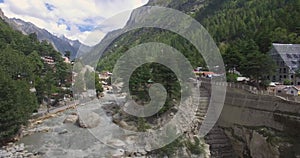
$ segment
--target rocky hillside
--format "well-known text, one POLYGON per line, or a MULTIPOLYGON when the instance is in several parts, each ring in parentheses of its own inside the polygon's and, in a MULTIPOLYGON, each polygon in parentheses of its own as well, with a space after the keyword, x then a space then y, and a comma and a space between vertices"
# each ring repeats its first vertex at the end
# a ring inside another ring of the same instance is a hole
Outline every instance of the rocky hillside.
POLYGON ((32 33, 36 34, 38 39, 41 41, 45 40, 51 43, 56 50, 62 54, 63 54, 67 51, 71 51, 71 59, 75 59, 78 49, 79 51, 80 46, 82 46, 82 49, 88 50, 91 48, 81 43, 77 40, 70 40, 63 36, 62 37, 58 37, 52 34, 46 30, 44 29, 39 28, 33 24, 29 22, 26 22, 20 19, 12 18, 7 18, 0 9, 0 17, 6 21, 13 28, 22 32, 23 34, 28 35, 32 33))

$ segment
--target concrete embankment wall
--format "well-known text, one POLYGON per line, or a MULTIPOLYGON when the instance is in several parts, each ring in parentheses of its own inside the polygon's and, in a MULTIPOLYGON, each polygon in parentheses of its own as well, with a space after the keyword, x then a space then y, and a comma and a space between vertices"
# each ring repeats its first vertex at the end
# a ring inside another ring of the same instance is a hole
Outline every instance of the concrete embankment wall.
POLYGON ((281 131, 283 131, 285 127, 285 123, 275 118, 278 117, 285 117, 292 120, 299 121, 300 115, 300 104, 298 103, 286 101, 274 96, 259 95, 243 93, 239 93, 235 92, 229 87, 226 94, 225 102, 220 119, 220 123, 225 126, 232 124, 237 124, 247 126, 263 126, 272 128, 281 131))
MULTIPOLYGON (((300 103, 293 102, 285 100, 275 96, 253 94, 246 91, 240 90, 226 86, 226 84, 217 83, 213 86, 218 85, 213 89, 217 90, 226 88, 226 95, 222 112, 219 121, 224 127, 227 124, 238 124, 246 126, 263 126, 272 128, 280 131, 284 130, 284 126, 286 126, 286 122, 284 120, 280 120, 280 116, 297 122, 298 120, 300 123, 300 103)), ((201 86, 210 92, 212 88, 210 83, 206 82, 202 82, 201 86)), ((217 92, 213 94, 218 94, 217 92)))
MULTIPOLYGON (((224 106, 223 107, 222 112, 218 121, 218 126, 222 128, 226 134, 230 139, 232 145, 238 157, 295 157, 300 156, 300 152, 296 150, 300 145, 300 103, 298 103, 287 101, 275 96, 261 95, 254 94, 238 89, 231 88, 223 84, 218 84, 220 89, 225 88, 227 89, 224 106)), ((211 84, 207 83, 203 83, 200 85, 209 91, 211 91, 211 84)))

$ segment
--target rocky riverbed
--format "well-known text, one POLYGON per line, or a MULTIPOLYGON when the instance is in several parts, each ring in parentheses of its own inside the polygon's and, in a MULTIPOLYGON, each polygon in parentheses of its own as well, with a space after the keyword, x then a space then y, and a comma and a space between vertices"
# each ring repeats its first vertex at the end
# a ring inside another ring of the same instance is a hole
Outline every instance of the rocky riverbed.
POLYGON ((24 143, 19 144, 9 143, 8 145, 4 146, 0 149, 0 158, 38 158, 40 157, 39 153, 33 153, 28 151, 25 146, 24 143))
MULTIPOLYGON (((0 158, 13 157, 23 157, 27 158, 44 157, 48 158, 56 157, 60 158, 70 157, 74 158, 91 157, 111 157, 115 158, 128 157, 157 157, 148 148, 146 142, 144 146, 139 146, 137 151, 126 151, 126 147, 136 144, 136 136, 129 134, 125 135, 121 132, 111 132, 114 126, 110 127, 106 125, 111 124, 115 124, 126 129, 136 130, 136 128, 129 123, 123 120, 124 118, 117 116, 114 110, 115 106, 108 94, 108 96, 99 100, 96 99, 86 104, 80 106, 75 109, 71 108, 64 111, 46 116, 42 119, 33 120, 27 128, 23 130, 22 137, 18 142, 9 144, 0 150, 0 158), (110 107, 101 113, 99 109, 104 109, 110 107), (111 117, 107 117, 110 113, 111 117)), ((174 154, 180 154, 183 156, 188 157, 192 156, 186 147, 178 148, 178 151, 174 154)), ((202 157, 208 157, 205 153, 209 153, 207 145, 204 154, 203 152, 202 157)), ((193 135, 195 134, 187 132, 189 133, 186 135, 193 135)), ((199 157, 200 155, 194 155, 194 157, 199 157)), ((169 113, 170 116, 175 114, 169 113)), ((204 144, 203 140, 200 144, 204 144)))

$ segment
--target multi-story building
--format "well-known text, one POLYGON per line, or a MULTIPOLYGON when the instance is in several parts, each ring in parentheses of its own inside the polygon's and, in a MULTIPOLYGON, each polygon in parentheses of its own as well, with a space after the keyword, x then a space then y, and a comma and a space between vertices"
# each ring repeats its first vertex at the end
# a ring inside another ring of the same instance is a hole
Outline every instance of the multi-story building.
POLYGON ((296 72, 299 70, 300 66, 300 44, 282 44, 272 43, 272 48, 269 53, 277 66, 277 70, 273 76, 269 76, 269 79, 273 82, 283 82, 286 80, 290 80, 292 83, 292 85, 300 85, 300 78, 296 77, 296 72))

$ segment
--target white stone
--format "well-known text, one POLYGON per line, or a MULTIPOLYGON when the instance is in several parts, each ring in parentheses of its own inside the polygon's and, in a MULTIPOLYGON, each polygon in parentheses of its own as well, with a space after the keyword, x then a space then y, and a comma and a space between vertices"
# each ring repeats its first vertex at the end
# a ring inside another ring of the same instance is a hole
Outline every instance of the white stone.
POLYGON ((112 145, 116 147, 123 147, 127 145, 121 140, 117 139, 111 139, 113 140, 110 140, 109 139, 108 144, 112 145))

